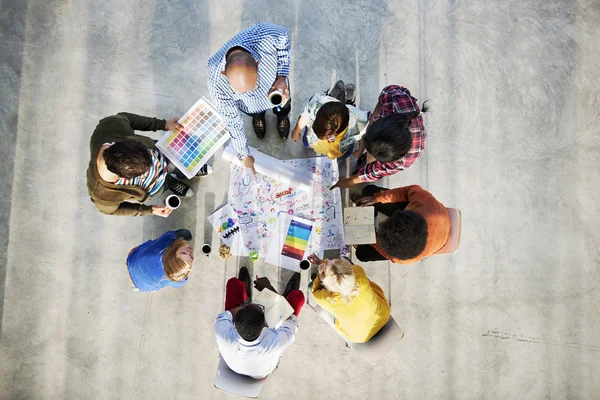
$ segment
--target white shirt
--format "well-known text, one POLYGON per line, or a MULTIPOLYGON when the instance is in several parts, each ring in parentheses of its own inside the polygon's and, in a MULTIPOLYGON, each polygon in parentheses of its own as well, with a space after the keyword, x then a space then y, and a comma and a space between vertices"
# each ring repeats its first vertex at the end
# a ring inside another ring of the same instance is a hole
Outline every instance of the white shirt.
POLYGON ((256 379, 261 379, 268 375, 277 367, 279 359, 288 346, 294 341, 297 330, 297 319, 294 314, 284 322, 277 330, 265 327, 257 339, 251 342, 246 341, 240 337, 234 325, 232 314, 226 310, 217 317, 214 327, 216 341, 221 355, 229 367, 238 374, 249 376, 256 379))

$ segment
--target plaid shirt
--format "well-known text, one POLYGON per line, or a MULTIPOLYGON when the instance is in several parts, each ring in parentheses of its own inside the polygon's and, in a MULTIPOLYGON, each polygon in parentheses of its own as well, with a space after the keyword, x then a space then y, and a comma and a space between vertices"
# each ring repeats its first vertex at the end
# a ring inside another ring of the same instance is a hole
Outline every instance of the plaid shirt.
MULTIPOLYGON (((422 116, 420 115, 412 120, 410 129, 412 137, 412 146, 406 155, 399 160, 394 162, 384 163, 377 161, 370 163, 359 169, 358 174, 361 181, 366 182, 376 181, 386 176, 392 175, 411 166, 420 156, 424 149, 425 144, 426 134, 423 123, 422 116)), ((383 118, 394 113, 407 113, 415 111, 420 112, 416 97, 412 97, 408 89, 397 85, 391 85, 384 88, 381 93, 378 101, 381 107, 379 114, 375 116, 375 119, 383 118)))
POLYGON ((245 157, 250 154, 244 129, 241 111, 248 114, 257 114, 274 107, 268 98, 268 93, 278 76, 289 76, 289 70, 291 46, 288 30, 278 25, 266 23, 258 23, 239 33, 230 40, 208 60, 208 88, 214 105, 227 123, 234 147, 241 156, 245 157), (245 49, 259 62, 257 88, 245 93, 236 93, 231 89, 228 79, 220 73, 225 69, 227 51, 234 47, 241 47, 245 49))

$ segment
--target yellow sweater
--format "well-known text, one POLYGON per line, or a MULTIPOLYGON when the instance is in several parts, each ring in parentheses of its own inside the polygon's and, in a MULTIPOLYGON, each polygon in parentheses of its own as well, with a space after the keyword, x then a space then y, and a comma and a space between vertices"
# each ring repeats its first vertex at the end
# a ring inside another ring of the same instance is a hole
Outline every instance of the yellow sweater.
POLYGON ((354 271, 359 288, 359 293, 350 305, 345 304, 337 293, 331 292, 324 287, 318 277, 313 281, 312 294, 319 305, 335 317, 335 323, 340 333, 350 341, 356 343, 362 343, 367 341, 373 336, 388 322, 390 314, 390 307, 382 289, 376 284, 370 281, 362 267, 354 265, 354 271))

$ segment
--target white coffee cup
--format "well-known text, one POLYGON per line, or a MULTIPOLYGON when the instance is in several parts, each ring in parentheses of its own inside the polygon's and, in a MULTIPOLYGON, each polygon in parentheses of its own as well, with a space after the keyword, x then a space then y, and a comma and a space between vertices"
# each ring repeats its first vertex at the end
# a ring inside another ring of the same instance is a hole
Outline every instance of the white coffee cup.
POLYGON ((176 195, 172 194, 167 197, 165 201, 166 205, 169 209, 174 210, 180 207, 181 203, 181 199, 176 195))
POLYGON ((281 106, 283 98, 283 94, 281 90, 275 90, 269 94, 269 99, 273 106, 281 106))

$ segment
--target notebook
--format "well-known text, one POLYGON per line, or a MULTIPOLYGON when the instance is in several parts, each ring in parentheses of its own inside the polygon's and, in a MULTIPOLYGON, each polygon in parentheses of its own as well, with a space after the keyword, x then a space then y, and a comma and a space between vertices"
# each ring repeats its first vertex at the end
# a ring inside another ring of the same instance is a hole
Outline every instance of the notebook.
POLYGON ((265 319, 269 327, 275 329, 279 328, 285 320, 286 320, 293 314, 294 310, 284 297, 268 289, 264 288, 254 300, 253 303, 263 305, 265 308, 265 319))
POLYGON ((366 207, 348 207, 344 208, 344 216, 343 214, 345 243, 348 245, 361 244, 372 244, 376 243, 375 225, 374 206, 368 206, 366 207))

